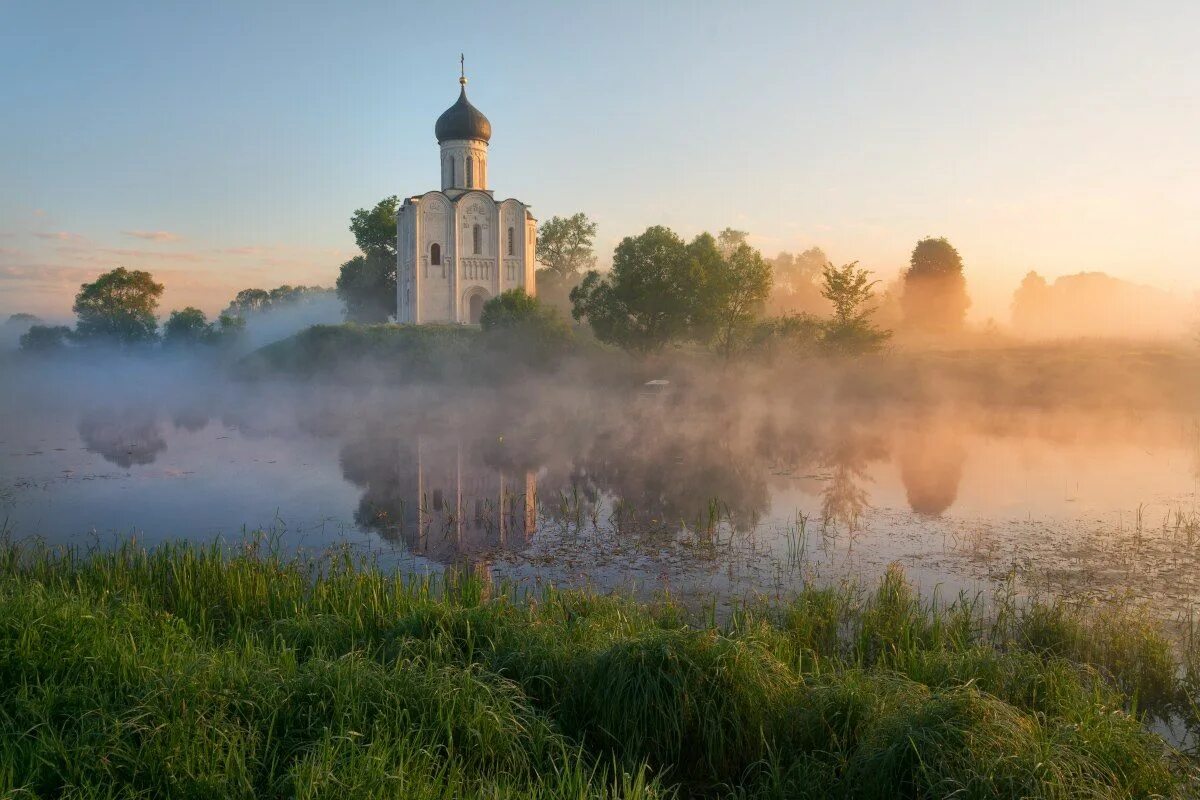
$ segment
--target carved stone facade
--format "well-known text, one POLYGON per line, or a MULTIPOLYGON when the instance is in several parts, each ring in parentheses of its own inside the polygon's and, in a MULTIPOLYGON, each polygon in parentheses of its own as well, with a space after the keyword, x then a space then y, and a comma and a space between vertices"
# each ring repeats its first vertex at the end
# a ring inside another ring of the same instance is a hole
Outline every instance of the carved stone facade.
POLYGON ((532 295, 536 295, 535 270, 536 222, 527 205, 513 198, 497 202, 488 186, 487 154, 491 128, 485 117, 466 101, 464 77, 460 100, 442 115, 435 129, 440 144, 442 189, 404 199, 397 218, 397 321, 401 323, 445 323, 478 324, 483 303, 502 292, 520 287, 532 295))

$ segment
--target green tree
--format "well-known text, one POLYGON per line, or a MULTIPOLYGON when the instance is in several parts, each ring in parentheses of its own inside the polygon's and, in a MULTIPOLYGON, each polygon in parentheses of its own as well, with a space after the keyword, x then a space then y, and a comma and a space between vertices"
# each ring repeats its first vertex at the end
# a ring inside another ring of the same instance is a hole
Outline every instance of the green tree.
POLYGON ((163 327, 163 343, 165 347, 229 346, 235 343, 244 331, 246 323, 243 318, 222 313, 216 322, 210 323, 202 311, 193 307, 188 307, 180 311, 173 311, 163 327))
POLYGON ((723 255, 727 256, 733 253, 742 245, 748 245, 748 232, 734 229, 728 227, 718 233, 716 240, 717 246, 723 255))
POLYGON ((75 337, 82 342, 107 342, 128 345, 150 342, 157 338, 157 324, 155 311, 164 289, 163 285, 155 282, 149 272, 133 271, 120 267, 100 276, 95 282, 83 284, 75 299, 73 309, 77 317, 75 337))
POLYGON ((488 331, 519 327, 540 314, 544 309, 537 298, 530 295, 520 288, 516 288, 502 293, 486 302, 481 311, 480 324, 483 331, 488 331))
POLYGON ((869 305, 873 297, 874 287, 878 282, 870 279, 870 271, 857 267, 857 261, 840 267, 827 264, 823 271, 823 296, 833 305, 834 311, 832 318, 826 322, 821 343, 831 353, 854 354, 878 351, 892 333, 878 328, 869 320, 875 309, 869 305))
POLYGON ((0 347, 7 347, 18 345, 20 337, 35 325, 44 325, 43 320, 33 314, 25 313, 16 313, 9 316, 7 320, 0 327, 0 347))
POLYGON ((362 253, 341 265, 336 287, 337 294, 345 306, 347 318, 353 321, 369 323, 383 322, 396 314, 396 217, 400 203, 398 196, 392 196, 382 200, 370 209, 357 209, 351 217, 350 228, 362 253))
POLYGON ((521 288, 506 291, 486 302, 482 308, 480 324, 489 342, 510 350, 518 350, 532 356, 547 358, 562 351, 573 340, 573 335, 565 320, 552 308, 541 302, 539 298, 531 296, 521 288))
POLYGON ((536 271, 538 295, 542 302, 570 313, 569 292, 579 283, 584 272, 593 268, 596 260, 593 247, 597 225, 581 212, 568 217, 552 217, 539 227, 536 253, 538 262, 543 266, 536 271))
POLYGON ((378 323, 385 322, 396 313, 396 297, 395 284, 396 268, 395 259, 380 254, 356 256, 342 265, 336 285, 336 290, 345 307, 346 318, 351 321, 363 323, 378 323))
POLYGON ((950 332, 962 329, 970 300, 967 293, 961 256, 945 237, 924 239, 918 242, 911 255, 910 268, 905 272, 903 293, 901 300, 906 325, 927 332, 950 332))
POLYGON ((400 202, 399 198, 394 195, 380 201, 371 209, 360 208, 353 213, 350 224, 350 228, 360 249, 366 255, 378 253, 396 257, 396 220, 400 202))
POLYGON ((295 286, 285 284, 270 290, 255 289, 246 289, 239 292, 223 313, 232 316, 243 317, 253 313, 266 311, 279 306, 299 304, 316 296, 326 294, 332 290, 323 287, 299 285, 295 286))
POLYGON ((206 342, 211 334, 211 327, 204 312, 194 307, 189 306, 181 310, 172 311, 163 328, 163 342, 165 346, 177 347, 182 346, 193 346, 206 342))
POLYGON ((552 217, 539 227, 537 245, 537 259, 545 268, 538 273, 552 275, 565 282, 577 278, 585 271, 593 268, 596 260, 593 248, 597 227, 583 212, 567 217, 552 217))
POLYGON ((715 241, 709 233, 700 235, 687 247, 700 281, 695 289, 695 307, 693 311, 693 327, 697 337, 709 343, 718 353, 727 358, 748 340, 771 289, 772 269, 758 251, 745 243, 746 233, 726 228, 715 241))
POLYGON ((216 324, 210 326, 208 341, 223 347, 233 346, 245 333, 246 323, 244 318, 221 313, 216 324))
POLYGON ((35 315, 22 312, 18 312, 10 315, 4 325, 29 327, 33 325, 37 325, 42 323, 41 319, 35 315))
POLYGON ((256 288, 240 290, 227 309, 226 313, 241 316, 263 310, 271 303, 271 296, 268 291, 256 288))
POLYGON ((830 261, 821 248, 812 247, 798 254, 781 252, 772 260, 773 276, 773 288, 768 304, 771 313, 779 315, 792 314, 828 314, 830 309, 821 292, 822 276, 825 265, 830 261))
POLYGON ((599 340, 641 353, 653 352, 674 341, 684 337, 689 331, 695 303, 694 294, 698 276, 694 261, 683 241, 668 228, 655 225, 640 235, 626 238, 615 249, 612 271, 605 275, 593 270, 588 272, 582 283, 570 292, 573 318, 586 320, 599 340))
POLYGON ((46 353, 63 349, 72 333, 69 327, 58 326, 33 325, 25 333, 20 336, 19 343, 20 349, 27 352, 46 353))

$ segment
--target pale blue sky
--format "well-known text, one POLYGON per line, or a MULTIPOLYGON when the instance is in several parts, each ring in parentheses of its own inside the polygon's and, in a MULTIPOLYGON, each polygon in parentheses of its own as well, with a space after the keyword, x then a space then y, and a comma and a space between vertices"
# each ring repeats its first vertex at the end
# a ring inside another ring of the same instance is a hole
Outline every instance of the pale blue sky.
POLYGON ((466 51, 470 98, 493 123, 489 176, 497 196, 521 198, 541 218, 583 210, 598 221, 602 264, 619 238, 662 222, 686 235, 730 225, 748 230, 765 253, 821 245, 835 261, 857 260, 887 278, 901 269, 916 238, 945 234, 960 248, 977 301, 974 315, 1006 318, 1008 295, 1029 268, 1051 276, 1091 269, 1185 291, 1200 289, 1200 3, 419 3, 71 3, 0 1, 0 302, 0 310, 66 314, 80 281, 118 263, 151 270, 169 286, 164 310, 192 303, 213 311, 240 287, 333 282, 338 265, 354 251, 346 221, 351 211, 386 196, 436 189, 438 160, 432 122, 456 97, 458 52, 466 51))

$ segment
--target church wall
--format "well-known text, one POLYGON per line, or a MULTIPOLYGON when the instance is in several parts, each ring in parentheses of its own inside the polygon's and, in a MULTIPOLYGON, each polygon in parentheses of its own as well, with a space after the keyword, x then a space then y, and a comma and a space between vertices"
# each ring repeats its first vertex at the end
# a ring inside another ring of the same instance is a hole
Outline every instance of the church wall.
POLYGON ((460 322, 470 322, 469 297, 482 292, 485 302, 497 293, 497 275, 496 260, 499 247, 498 234, 499 219, 495 201, 488 195, 481 193, 465 194, 456 204, 458 215, 458 241, 461 254, 458 265, 458 277, 456 318, 460 322), (475 236, 478 225, 478 242, 475 236))
POLYGON ((410 323, 415 321, 415 265, 418 257, 416 241, 416 207, 408 202, 401 206, 397 221, 397 307, 396 320, 400 323, 410 323))
POLYGON ((420 287, 418 322, 425 323, 454 321, 452 294, 456 248, 453 233, 454 210, 449 201, 439 193, 433 193, 422 198, 420 208, 418 282, 420 287), (440 250, 440 264, 432 264, 432 247, 436 243, 440 250))
POLYGON ((499 292, 525 286, 524 262, 526 247, 526 239, 524 221, 526 213, 524 205, 518 201, 510 199, 502 202, 500 206, 500 246, 502 250, 500 261, 499 292), (511 248, 509 243, 510 231, 512 235, 511 248))
POLYGON ((536 283, 536 256, 537 220, 527 214, 525 222, 526 229, 524 259, 524 284, 529 295, 537 296, 536 283))

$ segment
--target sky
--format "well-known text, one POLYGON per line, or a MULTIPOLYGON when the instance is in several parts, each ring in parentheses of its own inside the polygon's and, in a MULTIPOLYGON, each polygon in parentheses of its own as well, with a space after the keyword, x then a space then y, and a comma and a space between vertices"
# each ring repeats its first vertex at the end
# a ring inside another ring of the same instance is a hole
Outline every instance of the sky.
POLYGON ((540 219, 583 211, 597 222, 601 266, 622 238, 663 223, 685 236, 735 226, 767 255, 819 246, 837 263, 857 261, 886 281, 901 272, 917 239, 946 235, 963 256, 975 319, 1007 320, 1010 294, 1030 269, 1049 277, 1094 270, 1183 293, 1200 289, 1200 2, 978 2, 549 2, 545 3, 65 2, 0 0, 0 315, 25 311, 66 320, 78 285, 117 265, 149 270, 166 286, 161 312, 191 304, 215 313, 241 288, 334 283, 339 265, 356 251, 347 223, 354 209, 437 188, 440 174, 433 122, 457 98, 458 53, 465 52, 469 97, 493 122, 488 178, 497 198, 517 197, 540 219))

